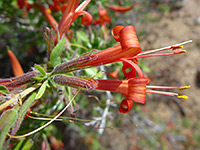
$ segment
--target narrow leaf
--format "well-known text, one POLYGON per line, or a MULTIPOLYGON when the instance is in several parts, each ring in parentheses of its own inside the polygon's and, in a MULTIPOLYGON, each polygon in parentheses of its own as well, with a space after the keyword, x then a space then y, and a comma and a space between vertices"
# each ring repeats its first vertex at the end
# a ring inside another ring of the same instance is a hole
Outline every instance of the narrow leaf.
POLYGON ((31 139, 24 139, 20 140, 14 148, 12 146, 13 150, 30 150, 33 142, 32 141, 31 139))
POLYGON ((32 144, 33 143, 31 139, 29 139, 26 141, 25 142, 21 148, 21 150, 31 150, 32 144))
POLYGON ((62 62, 61 61, 60 55, 61 55, 65 45, 65 39, 64 36, 54 48, 51 53, 50 57, 50 61, 53 66, 54 67, 62 62))
POLYGON ((8 94, 9 92, 9 91, 5 86, 1 85, 0 86, 0 93, 4 94, 8 94))
POLYGON ((48 82, 48 80, 46 80, 41 86, 35 98, 36 99, 40 99, 43 95, 46 89, 48 82))
POLYGON ((8 132, 9 132, 11 127, 12 127, 15 122, 17 118, 17 111, 14 107, 13 109, 10 109, 4 112, 0 117, 0 149, 3 149, 3 145, 7 136, 8 132))
POLYGON ((13 149, 13 150, 17 150, 21 149, 21 148, 23 144, 26 139, 22 139, 24 140, 20 140, 17 144, 13 149))
POLYGON ((45 72, 44 68, 39 65, 36 65, 35 63, 34 67, 44 76, 46 76, 46 72, 45 72))
POLYGON ((15 125, 12 131, 12 135, 16 134, 25 116, 28 111, 28 110, 31 106, 35 100, 34 97, 35 99, 36 93, 34 92, 27 98, 29 99, 26 99, 22 106, 21 105, 17 120, 16 121, 15 125))

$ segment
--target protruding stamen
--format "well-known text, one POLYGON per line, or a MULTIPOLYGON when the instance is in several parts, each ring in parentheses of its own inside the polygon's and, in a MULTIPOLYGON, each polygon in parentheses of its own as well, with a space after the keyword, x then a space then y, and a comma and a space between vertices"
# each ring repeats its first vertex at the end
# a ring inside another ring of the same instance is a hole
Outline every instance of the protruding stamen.
POLYGON ((184 50, 176 50, 175 49, 174 54, 179 54, 186 53, 188 51, 184 50))
POLYGON ((149 89, 177 89, 181 90, 188 89, 191 87, 190 85, 188 86, 174 87, 176 86, 172 87, 174 86, 157 86, 147 85, 146 87, 149 89))
POLYGON ((178 94, 177 98, 189 99, 188 98, 188 96, 180 94, 178 94))
POLYGON ((188 85, 190 86, 185 86, 179 87, 179 91, 180 90, 188 89, 192 86, 188 85))
POLYGON ((181 48, 183 48, 183 45, 178 45, 176 46, 171 46, 172 51, 173 50, 181 48))
POLYGON ((139 56, 152 53, 163 51, 172 49, 173 50, 180 48, 184 48, 183 47, 184 44, 188 44, 188 43, 192 42, 192 40, 188 40, 190 41, 187 41, 177 44, 174 45, 161 48, 152 50, 147 50, 139 53, 138 56, 139 56))
POLYGON ((146 87, 149 89, 176 89, 180 87, 176 87, 166 86, 157 86, 147 85, 146 87))
POLYGON ((178 96, 179 94, 172 92, 161 91, 151 90, 146 90, 146 93, 158 94, 170 96, 178 96))
POLYGON ((188 96, 177 93, 171 92, 162 91, 150 90, 146 90, 146 93, 158 94, 172 96, 176 96, 178 98, 188 99, 188 96))

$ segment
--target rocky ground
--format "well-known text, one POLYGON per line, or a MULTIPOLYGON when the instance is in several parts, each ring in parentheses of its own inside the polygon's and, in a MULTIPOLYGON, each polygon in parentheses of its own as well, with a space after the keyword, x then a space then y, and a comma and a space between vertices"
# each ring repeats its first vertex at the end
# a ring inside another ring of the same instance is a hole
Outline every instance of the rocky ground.
POLYGON ((193 42, 183 46, 188 53, 174 56, 143 58, 150 70, 147 74, 151 81, 151 85, 167 85, 171 86, 176 85, 191 85, 191 88, 181 92, 189 96, 188 100, 181 99, 181 100, 167 96, 147 95, 147 102, 144 106, 140 106, 146 119, 150 119, 145 121, 141 119, 137 120, 138 114, 132 113, 124 116, 120 116, 125 125, 127 125, 132 122, 133 126, 130 128, 125 128, 121 130, 115 129, 106 129, 101 139, 102 144, 109 149, 121 150, 122 149, 130 149, 134 150, 139 149, 192 149, 196 149, 200 148, 198 143, 200 130, 199 120, 200 106, 200 102, 199 98, 200 94, 200 60, 199 62, 200 54, 200 41, 199 37, 200 33, 200 0, 185 0, 182 7, 161 16, 161 14, 153 11, 149 12, 151 17, 155 18, 158 17, 162 17, 160 21, 149 21, 148 23, 134 22, 137 33, 142 32, 146 33, 142 37, 141 45, 144 50, 159 48, 175 44, 189 40, 193 40, 193 42), (154 121, 148 124, 150 120, 154 121), (144 128, 146 122, 148 122, 144 128))

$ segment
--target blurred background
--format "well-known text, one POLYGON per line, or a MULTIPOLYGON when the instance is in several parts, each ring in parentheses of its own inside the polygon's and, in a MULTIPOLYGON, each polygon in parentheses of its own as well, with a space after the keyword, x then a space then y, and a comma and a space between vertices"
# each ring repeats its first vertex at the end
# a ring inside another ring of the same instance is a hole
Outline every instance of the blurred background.
MULTIPOLYGON (((80 95, 76 98, 79 108, 76 117, 84 120, 90 118, 96 120, 87 124, 70 121, 55 122, 43 130, 23 141, 27 145, 31 145, 33 149, 41 148, 44 140, 49 145, 49 149, 53 149, 68 150, 72 149, 111 150, 121 150, 126 149, 130 150, 173 149, 178 150, 195 149, 200 149, 200 102, 199 98, 200 94, 200 33, 200 0, 127 0, 123 1, 117 0, 92 1, 85 9, 92 15, 94 20, 98 18, 98 8, 100 4, 108 11, 108 15, 112 18, 111 23, 106 25, 109 33, 107 41, 102 32, 100 25, 92 25, 88 27, 82 26, 79 18, 72 24, 73 38, 68 40, 73 43, 79 44, 90 49, 104 49, 112 46, 116 44, 111 34, 113 27, 117 25, 134 25, 141 46, 143 50, 149 50, 168 46, 190 40, 194 41, 184 46, 188 53, 174 56, 143 58, 141 60, 140 65, 145 74, 151 79, 151 85, 158 85, 177 86, 192 85, 189 90, 184 91, 185 95, 189 96, 189 100, 179 99, 173 97, 148 94, 144 105, 136 104, 132 110, 126 114, 119 114, 118 109, 119 103, 108 107, 102 106, 92 98, 80 95), (134 8, 125 13, 112 12, 105 4, 127 5, 126 6, 134 5, 134 8), (91 41, 91 36, 97 37, 91 41)), ((27 12, 21 9, 17 5, 17 1, 11 1, 1 0, 0 6, 0 78, 4 78, 13 76, 11 65, 7 52, 7 46, 12 50, 20 62, 25 73, 29 71, 35 63, 40 64, 47 62, 46 45, 44 35, 45 26, 50 27, 43 14, 37 9, 32 9, 27 12)), ((97 96, 106 105, 107 99, 120 101, 124 98, 120 93, 93 92, 89 94, 97 96)), ((25 131, 31 128, 39 127, 44 122, 31 119, 27 119, 23 123, 19 132, 25 131)), ((56 103, 56 99, 49 98, 46 94, 43 100, 48 102, 48 107, 42 106, 34 111, 43 109, 42 113, 50 115, 51 109, 56 103), (48 99, 53 100, 50 105, 48 99)), ((106 65, 104 68, 108 74, 110 70, 114 71, 122 66, 119 62, 111 65, 106 65)), ((52 15, 58 20, 63 15, 52 11, 52 15)), ((13 140, 11 143, 16 147, 20 140, 13 140)), ((84 75, 90 74, 86 70, 84 75)), ((30 1, 30 3, 36 3, 36 1, 30 1)), ((119 72, 119 78, 123 75, 119 72)), ((63 116, 69 116, 68 112, 63 116)), ((47 3, 45 0, 40 3, 47 3)))

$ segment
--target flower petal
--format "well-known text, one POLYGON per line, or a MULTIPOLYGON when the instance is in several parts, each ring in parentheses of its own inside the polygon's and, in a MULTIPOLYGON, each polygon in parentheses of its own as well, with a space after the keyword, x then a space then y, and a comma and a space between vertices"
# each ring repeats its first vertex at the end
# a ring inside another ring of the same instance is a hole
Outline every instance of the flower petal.
POLYGON ((120 6, 107 4, 106 7, 112 10, 113 11, 121 13, 124 13, 132 9, 133 7, 134 9, 134 5, 128 6, 120 6))
POLYGON ((119 42, 120 41, 119 32, 125 27, 121 26, 115 26, 112 31, 112 34, 115 39, 115 40, 119 42))
POLYGON ((134 67, 133 69, 133 66, 126 62, 123 62, 123 65, 122 70, 125 77, 129 78, 136 77, 136 71, 134 67), (130 69, 129 73, 128 70, 128 69, 130 69))
POLYGON ((119 112, 123 114, 124 114, 130 111, 133 105, 133 101, 131 100, 124 99, 121 103, 119 108, 119 112))
POLYGON ((146 77, 137 77, 130 79, 128 82, 128 94, 126 98, 131 100, 135 102, 144 104, 145 102, 146 90, 146 86, 149 82, 149 79, 146 77))
POLYGON ((81 21, 82 25, 89 26, 92 22, 93 18, 92 17, 88 12, 84 11, 78 11, 80 12, 76 12, 73 17, 73 22, 78 16, 83 15, 83 18, 82 16, 81 21))
POLYGON ((15 77, 18 76, 22 75, 23 73, 24 75, 24 72, 18 60, 14 54, 11 50, 8 50, 8 54, 10 58, 12 66, 13 73, 15 77))
POLYGON ((101 51, 94 54, 92 54, 98 58, 82 66, 96 66, 111 63, 121 61, 122 58, 129 58, 135 56, 139 53, 141 52, 141 48, 135 32, 134 26, 130 25, 131 26, 124 27, 123 30, 120 26, 121 30, 117 28, 115 32, 114 30, 113 32, 116 37, 118 31, 119 33, 119 38, 120 44, 117 45, 111 48, 106 49, 101 51))

